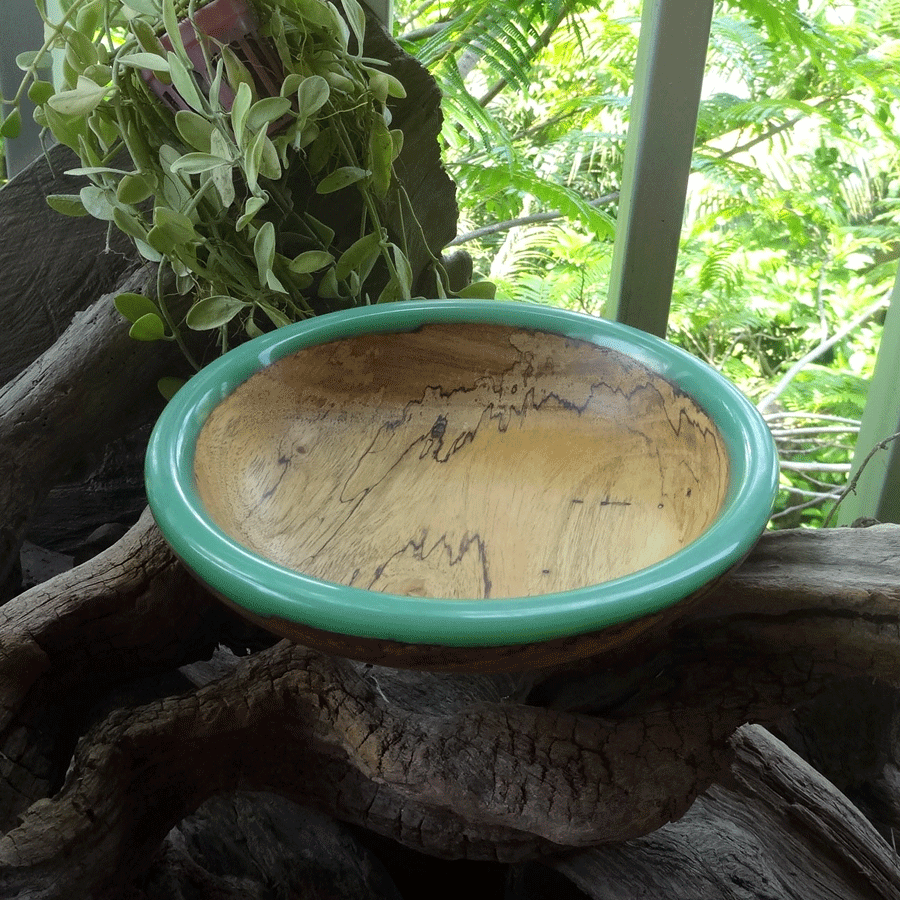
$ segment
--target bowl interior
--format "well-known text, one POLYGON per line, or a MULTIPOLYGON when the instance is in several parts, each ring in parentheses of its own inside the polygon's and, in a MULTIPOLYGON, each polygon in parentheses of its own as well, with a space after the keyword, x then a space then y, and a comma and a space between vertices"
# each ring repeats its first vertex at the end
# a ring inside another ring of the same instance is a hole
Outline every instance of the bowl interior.
POLYGON ((205 510, 219 528, 240 545, 284 567, 327 582, 405 596, 473 599, 523 597, 568 591, 617 579, 666 559, 701 536, 718 517, 729 490, 729 451, 719 429, 697 402, 657 372, 620 350, 542 330, 492 323, 427 323, 413 331, 362 333, 296 350, 252 375, 214 407, 199 432, 193 464, 196 489, 205 510))

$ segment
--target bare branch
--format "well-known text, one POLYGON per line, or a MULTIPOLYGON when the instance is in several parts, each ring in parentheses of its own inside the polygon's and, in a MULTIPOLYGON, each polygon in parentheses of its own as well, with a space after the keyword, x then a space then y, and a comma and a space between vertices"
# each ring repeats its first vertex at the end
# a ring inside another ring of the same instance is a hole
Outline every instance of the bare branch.
POLYGON ((830 338, 822 342, 791 366, 772 391, 763 398, 757 405, 759 411, 765 413, 771 406, 784 392, 790 384, 805 367, 826 352, 883 309, 887 308, 889 301, 889 295, 885 295, 866 308, 863 312, 840 329, 830 338))
MULTIPOLYGON (((568 215, 560 210, 554 210, 502 221, 458 236, 448 243, 446 247, 452 247, 493 234, 511 230, 512 228, 548 222, 568 215)), ((588 202, 589 206, 596 208, 617 201, 620 192, 614 192, 594 199, 588 202)))

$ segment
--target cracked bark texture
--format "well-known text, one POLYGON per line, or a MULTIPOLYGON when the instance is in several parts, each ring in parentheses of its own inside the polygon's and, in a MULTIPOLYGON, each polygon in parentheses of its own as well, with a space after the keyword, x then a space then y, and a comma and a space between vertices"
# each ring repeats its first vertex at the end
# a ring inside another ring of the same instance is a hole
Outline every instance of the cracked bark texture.
MULTIPOLYGON (((737 776, 732 757, 744 721, 778 724, 790 710, 834 686, 836 676, 865 671, 894 686, 900 678, 900 655, 896 654, 900 591, 900 526, 879 526, 874 529, 768 535, 748 562, 660 640, 619 648, 573 672, 499 677, 420 675, 340 660, 286 642, 242 659, 221 653, 218 664, 186 670, 196 690, 112 712, 79 740, 65 783, 52 797, 37 798, 0 842, 0 887, 10 896, 118 897, 175 825, 213 794, 236 789, 268 790, 438 856, 514 861, 555 855, 574 848, 614 844, 625 854, 650 852, 640 840, 692 809, 682 828, 705 816, 737 776), (810 591, 781 561, 792 555, 816 567, 850 573, 842 584, 834 574, 827 599, 810 591), (798 617, 806 622, 806 640, 793 648, 759 639, 760 620, 798 617), (893 635, 894 655, 860 649, 878 643, 885 629, 893 635), (865 556, 883 561, 863 578, 865 556), (830 625, 841 620, 840 636, 830 625)), ((48 695, 55 680, 73 680, 65 653, 55 657, 44 649, 55 622, 35 615, 18 627, 42 650, 20 651, 32 670, 5 698, 11 723, 33 693, 48 695)), ((159 580, 147 558, 168 554, 146 521, 104 557, 43 587, 57 597, 60 580, 109 569, 111 557, 129 561, 152 584, 159 580)), ((897 858, 871 825, 856 827, 840 810, 852 804, 821 776, 813 774, 841 815, 830 813, 879 864, 861 878, 895 882, 897 858)), ((806 819, 822 818, 831 808, 809 788, 797 799, 784 799, 776 788, 753 787, 753 802, 806 819)), ((775 775, 794 757, 769 748, 766 758, 775 775)), ((89 621, 91 600, 82 589, 79 616, 89 621)), ((749 800, 739 793, 728 802, 747 813, 749 800)), ((156 637, 156 648, 172 641, 168 632, 156 637)), ((122 588, 106 580, 110 595, 122 588)), ((173 593, 196 589, 185 582, 173 593)))

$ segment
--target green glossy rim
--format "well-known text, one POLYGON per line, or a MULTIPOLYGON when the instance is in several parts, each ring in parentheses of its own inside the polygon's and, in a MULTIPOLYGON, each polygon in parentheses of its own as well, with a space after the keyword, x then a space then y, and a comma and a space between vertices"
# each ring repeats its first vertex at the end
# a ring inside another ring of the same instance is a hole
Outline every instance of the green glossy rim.
POLYGON ((661 339, 623 325, 564 310, 516 302, 455 300, 447 301, 411 301, 358 308, 318 317, 280 329, 239 346, 197 373, 170 401, 155 426, 147 452, 145 472, 148 501, 161 532, 184 563, 211 588, 260 617, 277 617, 330 632, 409 643, 454 646, 494 646, 543 641, 593 631, 653 613, 678 602, 739 562, 757 541, 768 521, 778 484, 778 461, 771 434, 757 410, 734 386, 706 364, 661 339), (365 333, 408 331, 432 322, 501 324, 554 333, 615 349, 635 358, 694 398, 718 426, 730 454, 730 484, 718 519, 699 538, 661 562, 618 579, 565 592, 485 600, 432 599, 380 593, 319 580, 280 566, 246 549, 220 530, 203 511, 194 483, 194 449, 201 428, 213 408, 256 371, 301 348, 365 333))

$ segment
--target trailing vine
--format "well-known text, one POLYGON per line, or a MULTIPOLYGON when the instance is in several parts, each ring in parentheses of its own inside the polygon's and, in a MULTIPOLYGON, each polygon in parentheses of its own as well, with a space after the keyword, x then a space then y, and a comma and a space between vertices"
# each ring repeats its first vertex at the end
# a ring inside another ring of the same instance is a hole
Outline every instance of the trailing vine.
MULTIPOLYGON (((163 270, 171 269, 179 294, 193 296, 183 323, 172 318, 160 286, 156 297, 122 293, 115 302, 137 340, 176 340, 194 365, 181 328, 216 332, 223 353, 233 342, 319 313, 357 305, 411 298, 414 281, 403 234, 388 234, 382 205, 391 191, 404 202, 393 164, 403 147, 403 132, 391 128, 390 100, 405 97, 404 85, 378 60, 364 56, 365 14, 357 0, 340 0, 342 10, 325 0, 219 0, 204 4, 190 0, 70 0, 59 22, 49 20, 45 0, 37 0, 48 36, 40 50, 16 58, 25 75, 4 127, 13 136, 23 91, 36 103, 36 120, 77 154, 83 165, 70 171, 89 180, 78 194, 50 196, 47 202, 61 214, 101 218, 131 237, 140 255, 163 270), (353 238, 339 237, 319 212, 325 197, 360 224, 353 238), (53 51, 62 56, 61 73, 52 82, 45 75, 53 51)), ((438 264, 435 291, 441 297, 450 289, 438 264)), ((403 219, 417 226, 413 209, 403 219)))

